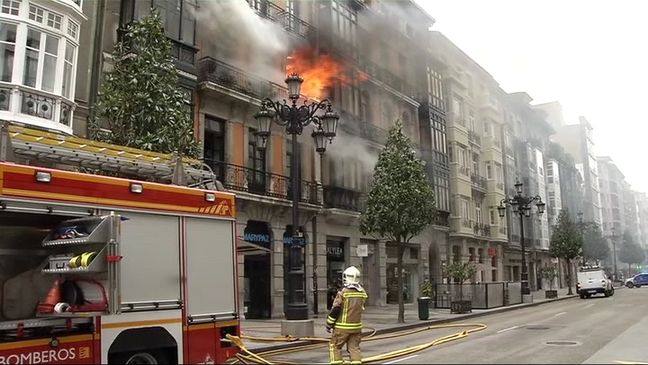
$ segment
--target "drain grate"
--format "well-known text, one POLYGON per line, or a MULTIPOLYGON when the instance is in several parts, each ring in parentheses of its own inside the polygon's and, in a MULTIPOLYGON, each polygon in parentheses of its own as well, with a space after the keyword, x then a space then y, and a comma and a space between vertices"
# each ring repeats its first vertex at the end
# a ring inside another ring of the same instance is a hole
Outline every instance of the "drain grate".
POLYGON ((549 341, 545 342, 546 345, 553 346, 576 346, 581 345, 581 343, 576 341, 564 341, 558 340, 560 341, 549 341))

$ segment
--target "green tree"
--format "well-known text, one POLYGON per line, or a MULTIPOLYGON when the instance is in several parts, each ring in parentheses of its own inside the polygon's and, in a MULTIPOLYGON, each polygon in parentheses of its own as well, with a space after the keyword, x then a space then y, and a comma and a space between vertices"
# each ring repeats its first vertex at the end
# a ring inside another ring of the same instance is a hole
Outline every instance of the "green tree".
POLYGON ((603 233, 598 224, 591 222, 584 226, 583 256, 586 259, 596 261, 597 263, 603 261, 609 257, 610 249, 607 241, 603 235, 603 233))
POLYGON ((638 265, 644 262, 646 258, 644 250, 641 247, 634 239, 632 235, 627 231, 623 234, 623 240, 619 251, 618 258, 621 262, 628 264, 629 269, 632 264, 638 265))
POLYGON ((171 54, 171 43, 165 33, 162 18, 154 10, 151 15, 129 25, 120 40, 113 48, 113 68, 105 73, 97 103, 93 107, 90 125, 90 135, 93 139, 118 145, 164 153, 178 152, 182 155, 196 158, 200 152, 200 146, 194 138, 193 131, 194 125, 190 109, 185 103, 186 98, 180 89, 178 72, 171 54))
POLYGON ((399 323, 404 323, 403 280, 403 255, 406 243, 421 232, 432 223, 436 215, 435 199, 431 184, 425 173, 423 161, 417 157, 416 152, 412 149, 411 140, 403 133, 401 121, 397 121, 390 129, 388 138, 384 147, 374 168, 372 184, 367 199, 366 208, 361 217, 360 231, 364 234, 371 234, 387 239, 397 246, 397 274, 399 307, 398 318, 399 323))
POLYGON ((562 209, 558 217, 558 221, 557 226, 552 235, 549 248, 549 252, 552 257, 566 260, 567 272, 568 295, 572 295, 572 264, 573 260, 580 256, 582 250, 583 240, 582 233, 573 220, 568 209, 562 209))
POLYGON ((455 300, 463 301, 463 286, 464 282, 468 280, 472 280, 478 271, 475 262, 467 262, 463 263, 456 261, 447 266, 446 271, 446 275, 454 280, 459 286, 459 296, 458 300, 455 296, 455 300))

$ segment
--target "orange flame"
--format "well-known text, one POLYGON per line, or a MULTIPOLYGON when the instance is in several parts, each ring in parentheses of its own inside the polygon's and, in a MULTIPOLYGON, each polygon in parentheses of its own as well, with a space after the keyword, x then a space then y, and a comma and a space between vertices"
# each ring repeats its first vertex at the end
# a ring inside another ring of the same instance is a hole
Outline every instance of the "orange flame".
POLYGON ((330 96, 330 87, 334 85, 338 82, 342 85, 352 85, 354 78, 360 81, 365 81, 368 76, 361 71, 354 70, 350 63, 337 61, 327 54, 320 54, 318 58, 315 53, 315 49, 310 47, 295 51, 288 59, 286 70, 287 74, 298 73, 304 80, 301 89, 302 95, 317 100, 321 100, 330 96))

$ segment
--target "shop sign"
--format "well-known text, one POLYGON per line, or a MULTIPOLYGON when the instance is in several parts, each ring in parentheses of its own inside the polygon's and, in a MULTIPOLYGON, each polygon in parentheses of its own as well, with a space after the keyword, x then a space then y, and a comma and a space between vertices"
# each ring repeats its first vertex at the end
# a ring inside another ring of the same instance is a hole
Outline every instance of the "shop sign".
POLYGON ((293 237, 292 225, 287 225, 285 231, 283 235, 283 242, 285 246, 291 246, 294 244, 303 247, 306 245, 306 238, 303 232, 305 232, 304 231, 303 227, 299 227, 299 232, 301 233, 301 237, 293 237))
POLYGON ((247 242, 258 244, 267 248, 270 248, 271 242, 271 234, 269 230, 267 222, 248 221, 243 233, 243 240, 247 242))
POLYGON ((327 243, 327 256, 328 258, 337 259, 343 259, 345 255, 344 248, 344 244, 335 242, 336 243, 327 243))

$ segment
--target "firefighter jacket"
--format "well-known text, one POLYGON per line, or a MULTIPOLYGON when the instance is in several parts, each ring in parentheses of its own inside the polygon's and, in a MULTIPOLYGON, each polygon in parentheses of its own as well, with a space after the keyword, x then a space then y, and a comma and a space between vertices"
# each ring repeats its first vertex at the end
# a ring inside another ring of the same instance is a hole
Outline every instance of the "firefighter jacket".
POLYGON ((337 295, 333 302, 332 307, 326 319, 327 327, 332 327, 338 330, 353 332, 362 331, 362 316, 367 295, 363 288, 357 284, 353 286, 345 286, 337 295))

